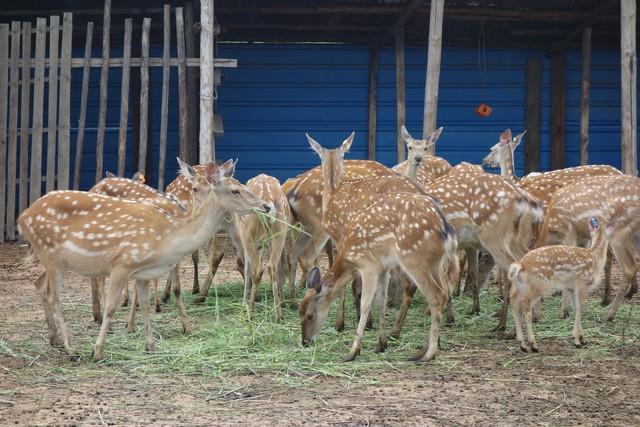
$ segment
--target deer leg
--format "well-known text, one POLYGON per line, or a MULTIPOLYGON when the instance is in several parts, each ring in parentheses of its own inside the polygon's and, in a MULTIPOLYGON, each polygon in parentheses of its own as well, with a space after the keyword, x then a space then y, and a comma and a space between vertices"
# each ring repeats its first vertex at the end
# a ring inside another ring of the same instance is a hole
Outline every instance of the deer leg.
POLYGON ((605 266, 605 285, 603 298, 601 304, 602 307, 609 305, 611 302, 611 276, 612 258, 613 256, 610 250, 607 250, 607 256, 605 266))
POLYGON ((106 339, 110 326, 113 315, 115 311, 121 294, 123 289, 127 284, 128 272, 121 270, 112 270, 112 271, 109 277, 109 284, 103 314, 103 319, 99 334, 93 349, 93 360, 98 361, 102 360, 104 347, 106 339))
POLYGON ((213 282, 213 279, 225 254, 225 250, 224 239, 215 235, 209 242, 209 255, 207 261, 209 266, 209 270, 205 282, 198 295, 193 298, 193 303, 205 303, 209 289, 213 282))
POLYGON ((154 299, 155 309, 156 313, 160 313, 162 311, 161 308, 159 295, 158 288, 158 279, 157 279, 155 280, 154 281, 154 299))
POLYGON ((53 272, 49 271, 46 275, 48 280, 47 297, 49 308, 51 312, 51 316, 55 325, 57 333, 61 340, 62 344, 70 358, 74 359, 78 357, 73 355, 73 351, 70 345, 68 333, 60 308, 60 301, 59 296, 62 286, 62 279, 63 273, 61 269, 55 269, 53 272))
POLYGON ((569 294, 566 291, 562 293, 561 299, 560 318, 564 319, 568 318, 569 314, 569 304, 571 303, 569 294))
POLYGON ((46 272, 43 272, 36 280, 34 284, 42 299, 48 330, 50 345, 54 347, 61 347, 62 343, 58 335, 56 326, 48 299, 48 280, 46 272))
POLYGON ((630 248, 624 246, 625 241, 621 243, 610 241, 611 248, 618 262, 622 269, 623 275, 623 281, 614 300, 604 318, 605 321, 612 321, 615 317, 620 306, 623 302, 625 294, 632 285, 632 283, 635 279, 638 267, 635 264, 634 254, 631 252, 630 248))
POLYGON ((511 295, 512 311, 512 315, 514 320, 516 335, 516 340, 520 348, 523 352, 527 352, 528 349, 524 341, 522 326, 522 320, 523 316, 522 312, 521 303, 517 295, 514 295, 513 291, 511 295))
MULTIPOLYGON (((176 304, 178 307, 184 335, 187 335, 191 333, 192 329, 191 323, 186 311, 186 308, 182 299, 181 294, 181 287, 178 273, 179 269, 179 265, 176 265, 174 269, 170 272, 173 285, 173 290, 176 300, 176 304)), ((147 303, 148 306, 148 300, 147 303)))
POLYGON ((126 284, 123 290, 123 299, 122 306, 124 307, 128 306, 130 298, 128 284, 126 284))
MULTIPOLYGON (((295 287, 295 283, 298 261, 299 258, 309 245, 312 241, 312 237, 307 235, 301 232, 294 242, 290 250, 288 255, 289 271, 289 283, 293 283, 295 287)), ((306 279, 306 277, 302 277, 302 286, 304 286, 304 282, 306 279)))
MULTIPOLYGON (((130 306, 127 320, 126 325, 126 331, 129 333, 134 333, 136 329, 135 324, 135 319, 137 307, 140 302, 140 294, 139 296, 138 291, 137 280, 134 288, 132 301, 130 306)), ((142 305, 146 301, 142 300, 142 305)), ((146 303, 148 304, 148 300, 146 303)))
POLYGON ((376 353, 380 353, 385 351, 387 347, 388 341, 385 328, 386 312, 388 293, 390 271, 386 271, 379 279, 378 286, 379 286, 377 295, 379 299, 379 338, 375 350, 376 353))
MULTIPOLYGON (((356 321, 359 321, 361 314, 361 303, 362 285, 363 287, 361 276, 357 276, 351 283, 352 287, 352 292, 354 299, 354 305, 356 309, 356 321)), ((366 330, 372 330, 372 319, 370 311, 366 323, 366 330)))
POLYGON ((480 313, 479 291, 480 293, 479 262, 478 260, 479 252, 477 249, 470 249, 466 252, 467 263, 468 267, 467 272, 467 279, 465 283, 465 291, 468 284, 469 285, 472 286, 473 298, 473 303, 470 315, 476 315, 480 313), (473 281, 468 280, 470 275, 474 276, 473 277, 473 281))
POLYGON ((359 272, 362 279, 361 314, 358 324, 357 331, 351 350, 348 355, 343 358, 343 362, 353 361, 360 353, 362 346, 362 342, 367 321, 367 320, 375 294, 380 282, 381 272, 366 269, 359 272))
POLYGON ((155 347, 149 313, 149 298, 148 291, 149 281, 136 280, 136 294, 138 297, 142 311, 143 319, 145 342, 145 350, 148 352, 155 352, 155 347))
POLYGON ((332 266, 334 261, 333 256, 333 244, 331 240, 329 239, 325 245, 324 248, 325 252, 327 256, 329 267, 331 267, 332 266))
POLYGON ((582 311, 586 297, 586 290, 582 287, 576 286, 575 290, 573 293, 575 316, 573 331, 572 335, 574 340, 574 344, 577 348, 581 348, 586 345, 586 341, 584 336, 584 332, 582 328, 581 317, 582 311))
POLYGON ((345 325, 345 287, 343 287, 339 290, 338 301, 335 327, 336 331, 340 332, 344 331, 345 325))
POLYGON ((283 287, 284 287, 283 276, 280 272, 280 261, 284 255, 284 249, 286 241, 286 230, 279 228, 280 234, 274 242, 273 240, 269 258, 269 271, 270 275, 277 321, 279 322, 283 321, 282 305, 283 287))
POLYGON ((172 283, 171 274, 170 274, 166 281, 162 296, 161 298, 161 302, 165 304, 169 302, 172 285, 172 283))
POLYGON ((192 257, 194 272, 194 278, 192 290, 192 294, 199 294, 200 290, 199 281, 198 267, 199 259, 199 250, 196 250, 196 251, 192 253, 192 257))
POLYGON ((403 291, 402 302, 399 310, 397 314, 394 326, 391 332, 391 336, 395 339, 399 338, 403 325, 406 319, 407 312, 417 289, 417 287, 409 280, 405 274, 401 274, 401 282, 403 287, 403 291))
POLYGON ((635 293, 637 293, 638 289, 637 281, 635 276, 631 279, 631 283, 629 288, 624 297, 628 299, 632 298, 635 293))
POLYGON ((528 340, 529 347, 530 347, 532 352, 539 352, 539 348, 535 340, 534 332, 533 330, 532 313, 534 302, 530 302, 532 303, 527 304, 525 308, 524 315, 527 328, 528 340))
MULTIPOLYGON (((465 271, 465 267, 467 268, 467 272, 465 280, 465 284, 464 288, 465 294, 468 290, 468 287, 470 271, 468 267, 468 255, 465 250, 463 255, 459 257, 459 268, 461 273, 465 271)), ((462 283, 462 273, 458 277, 457 285, 453 294, 454 297, 459 297, 461 293, 462 283)))
POLYGON ((90 278, 91 288, 92 310, 94 321, 99 324, 102 320, 101 305, 101 293, 103 292, 101 278, 95 277, 90 278))

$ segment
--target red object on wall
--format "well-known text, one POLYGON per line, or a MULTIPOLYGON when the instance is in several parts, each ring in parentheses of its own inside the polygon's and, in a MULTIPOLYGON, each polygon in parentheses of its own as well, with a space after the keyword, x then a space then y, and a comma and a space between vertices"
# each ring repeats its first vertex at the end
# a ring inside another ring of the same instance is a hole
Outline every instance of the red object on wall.
POLYGON ((489 105, 482 103, 475 108, 475 112, 478 116, 483 117, 487 117, 491 114, 492 110, 492 109, 489 105))

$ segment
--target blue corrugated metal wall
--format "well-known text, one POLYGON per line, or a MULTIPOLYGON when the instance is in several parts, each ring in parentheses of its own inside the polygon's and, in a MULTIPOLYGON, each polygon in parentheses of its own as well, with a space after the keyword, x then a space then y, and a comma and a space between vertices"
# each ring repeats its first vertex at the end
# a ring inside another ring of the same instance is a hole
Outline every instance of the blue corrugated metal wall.
MULTIPOLYGON (((309 148, 303 133, 308 132, 326 146, 335 146, 352 131, 356 130, 356 140, 349 158, 367 158, 368 72, 369 50, 364 47, 312 44, 296 45, 242 44, 219 44, 218 56, 238 59, 238 69, 224 69, 225 80, 218 91, 219 111, 224 117, 225 135, 217 140, 217 158, 240 158, 237 177, 244 181, 262 171, 284 180, 319 163, 317 157, 309 148)), ((528 57, 542 58, 541 169, 549 169, 550 133, 550 62, 543 52, 530 50, 486 50, 486 72, 480 72, 477 50, 445 48, 443 52, 438 117, 438 124, 446 127, 437 147, 437 153, 455 164, 461 161, 479 162, 504 128, 520 131, 524 127, 525 64, 528 57), (484 119, 474 115, 474 107, 481 101, 494 107, 492 115, 484 119)), ((590 161, 620 166, 619 52, 594 51, 592 56, 591 115, 591 138, 590 161)), ((377 158, 388 166, 395 163, 395 80, 393 51, 388 49, 379 52, 377 158)), ((426 60, 426 49, 408 48, 406 54, 407 127, 416 135, 421 134, 426 60)), ((581 57, 580 52, 569 52, 567 56, 567 166, 578 164, 581 57)), ((93 69, 92 74, 82 176, 83 189, 93 183, 95 160, 95 139, 98 111, 99 69, 93 69)), ((114 171, 117 163, 117 142, 120 101, 120 70, 112 68, 109 81, 109 105, 105 146, 105 167, 114 171)), ((174 175, 178 141, 177 80, 176 70, 172 68, 169 118, 169 144, 167 156, 167 181, 174 175)), ((150 182, 155 186, 161 91, 161 69, 156 67, 151 72, 151 106, 154 172, 150 182)), ((75 144, 81 80, 81 69, 74 69, 72 95, 72 149, 75 144)), ((133 135, 129 130, 127 174, 133 173, 133 135)), ((522 174, 524 149, 519 148, 516 157, 516 171, 522 174)), ((151 54, 160 56, 160 49, 155 48, 151 54)), ((114 49, 112 57, 121 55, 114 49)), ((73 56, 83 55, 78 49, 73 56)))

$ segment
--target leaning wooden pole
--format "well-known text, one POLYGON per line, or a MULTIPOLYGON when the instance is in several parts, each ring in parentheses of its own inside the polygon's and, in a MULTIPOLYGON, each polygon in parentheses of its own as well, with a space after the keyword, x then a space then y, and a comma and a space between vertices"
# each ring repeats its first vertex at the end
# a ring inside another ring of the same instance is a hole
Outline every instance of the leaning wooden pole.
POLYGON ((146 170, 147 151, 148 147, 149 123, 148 118, 149 96, 149 59, 150 37, 151 18, 143 18, 142 35, 141 64, 140 69, 141 81, 140 104, 140 134, 139 139, 138 170, 146 170))
POLYGON ((95 182, 99 181, 102 177, 104 162, 104 145, 106 122, 108 85, 110 40, 111 4, 111 0, 105 0, 103 16, 103 29, 102 52, 102 64, 100 82, 100 93, 99 110, 98 125, 96 141, 96 167, 95 182))
MULTIPOLYGON (((428 51, 427 70, 425 89, 425 95, 423 121, 423 136, 424 138, 436 129, 437 110, 440 72, 441 64, 442 31, 443 23, 444 0, 432 0, 431 4, 428 51)), ((433 155, 435 152, 435 145, 431 145, 429 150, 433 155)))
POLYGON ((158 187, 160 190, 164 189, 164 182, 166 159, 168 120, 168 110, 169 88, 170 69, 169 65, 170 53, 170 40, 171 26, 170 22, 171 14, 171 10, 170 5, 164 5, 163 12, 163 66, 161 110, 161 121, 159 147, 158 187))
POLYGON ((592 28, 587 28, 583 31, 582 50, 582 82, 581 105, 580 139, 580 165, 588 165, 589 128, 589 101, 590 79, 591 55, 591 44, 592 28))
POLYGON ((622 160, 622 169, 625 174, 638 175, 637 156, 637 74, 636 51, 636 0, 621 0, 621 116, 622 144, 621 148, 622 160))
POLYGON ((376 140, 377 118, 377 80, 378 58, 378 53, 376 48, 370 48, 369 73, 369 109, 368 132, 368 159, 375 160, 376 156, 376 140))
POLYGON ((193 153, 189 154, 188 137, 191 131, 187 123, 188 119, 187 83, 186 79, 185 52, 185 27, 184 22, 183 9, 178 7, 176 10, 176 38, 178 61, 178 85, 179 119, 179 154, 180 158, 188 162, 194 160, 186 160, 196 156, 193 153))
POLYGON ((202 164, 215 159, 214 135, 213 131, 214 117, 214 4, 214 0, 200 0, 201 6, 200 61, 201 59, 200 72, 200 109, 199 162, 202 164))
POLYGON ((396 100, 397 107, 396 124, 397 159, 397 164, 405 160, 405 143, 401 133, 401 126, 406 124, 405 77, 404 33, 404 27, 400 27, 395 35, 395 44, 396 100))
POLYGON ((81 92, 80 114, 78 122, 78 126, 75 159, 73 186, 74 190, 79 190, 84 141, 84 135, 86 119, 86 114, 88 98, 88 94, 90 74, 90 69, 89 65, 91 57, 93 26, 93 22, 87 22, 86 33, 84 57, 83 72, 81 92))
POLYGON ((126 161, 126 149, 128 122, 129 105, 130 79, 131 48, 132 36, 132 18, 126 18, 124 28, 123 62, 122 69, 120 114, 119 131, 118 154, 118 168, 117 170, 118 176, 124 176, 126 161))

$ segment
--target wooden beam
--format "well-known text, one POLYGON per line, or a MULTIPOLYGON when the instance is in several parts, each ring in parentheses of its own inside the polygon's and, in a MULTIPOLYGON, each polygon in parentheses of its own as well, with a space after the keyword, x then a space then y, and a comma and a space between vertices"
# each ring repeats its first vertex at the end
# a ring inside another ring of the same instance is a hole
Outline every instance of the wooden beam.
MULTIPOLYGON (((178 68, 178 91, 179 113, 179 157, 184 161, 190 162, 186 158, 199 157, 192 153, 189 153, 188 144, 188 136, 190 131, 187 124, 188 117, 187 104, 187 92, 186 71, 183 63, 178 68)), ((185 30, 183 8, 176 8, 177 55, 179 59, 183 59, 185 55, 185 30)))
MULTIPOLYGON (((221 58, 214 58, 214 68, 237 68, 237 59, 221 58)), ((187 68, 200 67, 200 58, 194 57, 190 57, 183 60, 187 68)), ((163 57, 150 57, 148 60, 148 66, 153 67, 158 67, 163 66, 164 62, 163 57)), ((114 67, 118 68, 123 66, 123 58, 109 58, 107 62, 109 67, 114 67)), ((104 62, 102 58, 91 58, 88 65, 93 68, 101 68, 104 62)), ((80 68, 84 67, 84 58, 71 58, 71 68, 80 68)), ((142 64, 142 58, 133 56, 130 60, 130 67, 140 67, 142 64)), ((171 58, 169 62, 169 66, 176 67, 180 65, 177 58, 171 58)), ((49 58, 45 62, 45 67, 49 67, 51 63, 49 58)), ((22 61, 19 59, 19 66, 22 66, 22 61)), ((35 65, 29 64, 33 67, 35 65)))
POLYGON ((214 50, 214 0, 200 0, 201 10, 200 56, 201 62, 200 73, 201 77, 200 82, 200 110, 199 163, 202 164, 215 159, 215 152, 213 128, 214 106, 214 72, 213 68, 214 50))
POLYGON ((31 150, 31 157, 29 198, 30 204, 40 198, 42 191, 42 149, 43 127, 44 101, 45 70, 44 63, 46 52, 46 18, 37 18, 36 25, 35 68, 34 77, 33 124, 33 128, 31 150))
POLYGON ((637 157, 637 80, 636 35, 636 21, 637 7, 636 0, 621 0, 621 112, 622 144, 621 148, 622 160, 622 169, 624 173, 636 176, 638 172, 637 157))
POLYGON ((370 48, 369 71, 369 108, 368 131, 368 157, 371 161, 376 159, 376 148, 377 110, 377 80, 378 58, 378 53, 376 48, 370 48))
POLYGON ((79 190, 80 186, 80 179, 82 164, 85 125, 88 96, 90 73, 89 61, 91 57, 93 26, 93 22, 88 22, 86 34, 84 56, 85 65, 83 68, 83 72, 81 92, 81 96, 80 113, 78 123, 75 159, 73 187, 75 190, 79 190))
POLYGON ((581 102, 580 142, 580 164, 584 165, 588 164, 589 131, 589 101, 590 79, 591 55, 591 48, 592 28, 586 28, 583 33, 582 46, 582 79, 581 102))
POLYGON ((126 17, 124 27, 123 64, 122 68, 121 91, 121 102, 120 107, 119 130, 118 155, 118 168, 117 170, 118 176, 124 176, 126 164, 126 150, 128 123, 129 101, 130 66, 131 54, 132 30, 132 19, 126 17))
POLYGON ((31 95, 30 86, 30 65, 26 63, 31 61, 31 22, 22 22, 22 61, 25 65, 22 69, 21 103, 20 112, 21 116, 20 125, 19 184, 18 213, 22 212, 28 205, 28 189, 29 167, 29 150, 30 152, 29 140, 31 95))
POLYGON ((383 45, 388 39, 397 34, 398 30, 402 29, 403 31, 405 23, 408 19, 416 10, 426 2, 423 0, 412 0, 408 3, 407 3, 397 17, 394 23, 383 34, 380 39, 378 43, 379 45, 383 45))
POLYGON ((149 71, 148 66, 145 66, 145 60, 148 59, 150 44, 150 36, 151 18, 143 18, 142 34, 141 55, 143 59, 143 64, 140 68, 141 81, 140 104, 140 125, 139 148, 137 170, 146 170, 147 150, 149 134, 148 107, 149 109, 149 71))
POLYGON ((6 189, 7 151, 7 135, 8 83, 9 39, 9 24, 0 24, 0 172, 0 210, 0 242, 5 242, 6 197, 7 193, 6 189))
POLYGON ((60 72, 59 114, 58 117, 58 189, 69 189, 70 137, 70 121, 71 99, 71 69, 70 64, 72 52, 72 38, 73 34, 72 17, 72 13, 66 11, 63 16, 63 25, 61 49, 60 72))
POLYGON ((551 86, 552 98, 551 113, 552 117, 551 130, 551 169, 559 169, 565 167, 565 75, 565 60, 563 51, 556 51, 552 53, 551 66, 551 86))
POLYGON ((50 23, 49 61, 48 110, 48 120, 47 125, 48 129, 47 136, 47 165, 46 192, 56 189, 56 170, 57 148, 57 118, 58 86, 59 82, 58 75, 59 51, 59 16, 50 16, 50 23))
POLYGON ((525 110, 527 134, 525 140, 525 174, 539 170, 540 150, 540 129, 541 107, 541 96, 542 66, 539 58, 529 58, 526 64, 525 85, 526 91, 525 110))
POLYGON ((162 85, 161 112, 160 134, 159 145, 158 187, 159 191, 164 189, 164 183, 166 160, 167 137, 168 129, 168 111, 169 89, 170 67, 169 69, 170 46, 171 22, 171 9, 170 5, 164 5, 163 24, 163 58, 165 62, 163 66, 162 85))
POLYGON ((104 144, 106 123, 109 67, 110 47, 111 2, 112 0, 105 0, 104 6, 103 21, 102 58, 100 84, 100 92, 99 109, 98 126, 96 140, 96 165, 95 182, 102 180, 104 164, 104 144))
MULTIPOLYGON (((438 98, 440 69, 441 65, 442 30, 443 22, 444 0, 431 0, 431 12, 429 28, 429 38, 427 68, 423 121, 423 139, 436 129, 438 98)), ((433 144, 429 149, 431 154, 435 154, 435 147, 433 144)))
MULTIPOLYGON (((186 71, 187 120, 187 127, 186 131, 187 135, 187 158, 185 160, 190 164, 194 164, 198 162, 199 152, 199 101, 197 96, 199 79, 199 67, 188 67, 186 71)), ((198 56, 194 23, 194 18, 193 3, 187 2, 184 7, 184 19, 186 56, 192 58, 198 56)), ((214 58, 214 68, 219 72, 217 64, 222 58, 214 58)))
POLYGON ((395 34, 395 61, 396 83, 396 104, 397 108, 396 131, 397 153, 397 164, 405 160, 405 141, 401 134, 401 126, 406 124, 405 77, 405 63, 404 40, 404 27, 400 27, 395 34))

